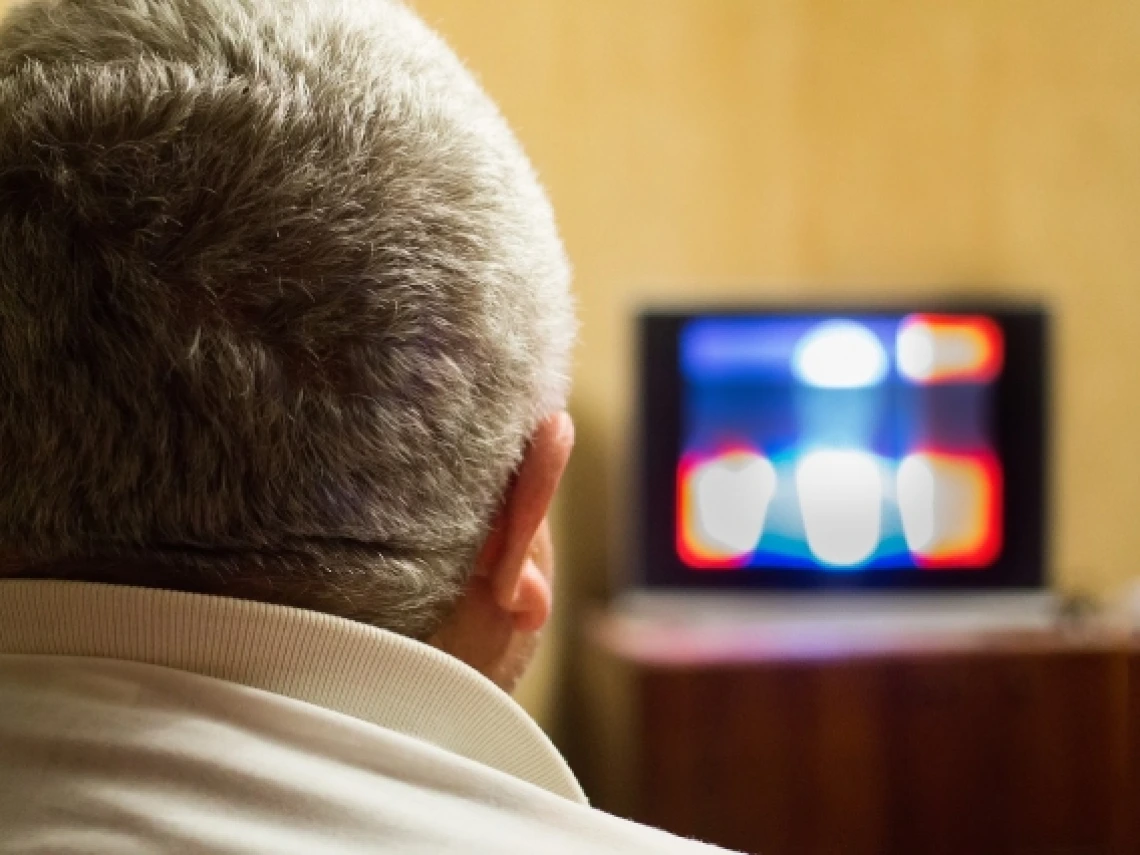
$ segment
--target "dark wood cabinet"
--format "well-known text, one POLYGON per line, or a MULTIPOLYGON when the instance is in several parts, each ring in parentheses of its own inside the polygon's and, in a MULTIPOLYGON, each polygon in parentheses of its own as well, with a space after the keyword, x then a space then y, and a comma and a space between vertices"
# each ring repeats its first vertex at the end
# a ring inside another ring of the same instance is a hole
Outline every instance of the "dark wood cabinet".
POLYGON ((910 638, 894 637, 854 646, 834 637, 820 645, 779 644, 754 635, 751 641, 682 638, 672 629, 603 616, 587 631, 579 760, 584 779, 598 806, 685 835, 764 855, 921 853, 1031 855, 1119 855, 1140 852, 1134 823, 1140 811, 1140 778, 1137 766, 1140 731, 1140 653, 1124 634, 1047 632, 910 638))

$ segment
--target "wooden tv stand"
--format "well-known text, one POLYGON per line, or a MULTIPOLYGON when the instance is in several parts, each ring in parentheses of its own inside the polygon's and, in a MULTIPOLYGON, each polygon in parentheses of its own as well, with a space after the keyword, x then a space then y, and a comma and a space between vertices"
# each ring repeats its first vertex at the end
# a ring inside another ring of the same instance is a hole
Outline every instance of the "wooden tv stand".
POLYGON ((585 622, 576 734, 578 768, 596 806, 684 835, 763 855, 868 855, 942 853, 949 855, 1131 855, 1140 851, 1137 823, 1140 811, 1140 645, 1135 634, 1101 628, 930 635, 775 637, 759 628, 711 629, 602 611, 585 622))

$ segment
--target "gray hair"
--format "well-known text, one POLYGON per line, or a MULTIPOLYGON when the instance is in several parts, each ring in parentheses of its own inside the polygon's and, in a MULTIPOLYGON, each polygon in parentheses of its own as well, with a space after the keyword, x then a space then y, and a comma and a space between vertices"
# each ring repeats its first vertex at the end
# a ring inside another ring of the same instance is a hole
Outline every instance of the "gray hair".
POLYGON ((324 610, 422 638, 431 632, 462 589, 527 439, 542 417, 564 406, 574 325, 567 265, 550 207, 523 153, 497 110, 450 50, 407 9, 387 0, 50 0, 18 8, 0 30, 0 545, 13 557, 6 572, 202 591, 324 610))

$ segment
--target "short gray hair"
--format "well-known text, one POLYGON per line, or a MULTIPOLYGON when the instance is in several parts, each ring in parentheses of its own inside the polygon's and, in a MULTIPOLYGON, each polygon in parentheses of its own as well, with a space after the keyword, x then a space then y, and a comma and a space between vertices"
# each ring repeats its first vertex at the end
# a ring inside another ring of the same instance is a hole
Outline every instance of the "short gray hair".
POLYGON ((574 326, 568 268, 549 205, 528 162, 497 110, 450 50, 405 7, 386 0, 48 0, 18 8, 0 30, 0 544, 23 575, 63 576, 227 594, 329 611, 422 638, 431 632, 461 591, 527 440, 542 417, 564 406, 574 326))

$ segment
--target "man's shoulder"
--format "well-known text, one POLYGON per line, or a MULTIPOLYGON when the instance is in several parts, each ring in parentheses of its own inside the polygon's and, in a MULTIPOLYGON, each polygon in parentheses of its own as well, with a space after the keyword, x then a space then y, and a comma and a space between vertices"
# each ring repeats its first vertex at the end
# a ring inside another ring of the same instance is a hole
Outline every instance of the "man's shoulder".
POLYGON ((290 698, 192 674, 110 659, 0 654, 0 754, 12 760, 0 766, 0 827, 29 841, 45 834, 79 851, 108 852, 144 848, 177 850, 192 842, 197 851, 229 852, 236 846, 274 852, 432 852, 454 850, 469 853, 697 853, 717 850, 622 820, 415 737, 290 698))

